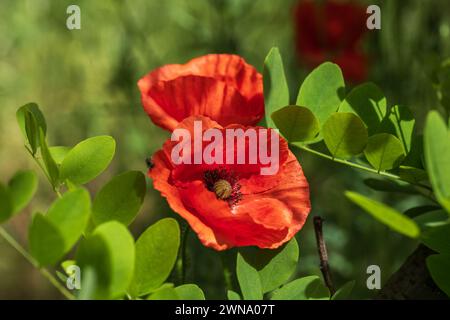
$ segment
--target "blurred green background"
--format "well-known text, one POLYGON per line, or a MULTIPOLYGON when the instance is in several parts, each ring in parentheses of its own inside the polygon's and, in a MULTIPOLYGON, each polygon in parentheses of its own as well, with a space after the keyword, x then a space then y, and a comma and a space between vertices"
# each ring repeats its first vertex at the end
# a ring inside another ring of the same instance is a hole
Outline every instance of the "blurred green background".
MULTIPOLYGON (((293 99, 308 70, 304 69, 295 52, 293 10, 296 0, 135 0, 131 1, 17 0, 1 0, 0 5, 0 178, 4 183, 19 169, 31 168, 39 171, 23 147, 23 141, 15 120, 15 109, 32 100, 39 104, 47 119, 49 144, 71 146, 90 135, 111 134, 117 141, 116 155, 110 169, 88 187, 93 193, 114 174, 127 170, 146 170, 144 159, 158 149, 169 134, 152 124, 142 109, 136 83, 139 78, 154 68, 167 63, 183 63, 196 56, 216 52, 238 53, 261 72, 264 57, 272 46, 278 46, 282 53, 293 99), (81 7, 81 30, 67 30, 66 25, 66 9, 72 3, 81 7)), ((349 280, 357 280, 353 298, 369 298, 375 293, 366 288, 366 266, 373 264, 381 266, 383 283, 415 247, 415 242, 392 232, 349 203, 342 194, 346 189, 356 190, 386 202, 403 210, 425 201, 418 197, 375 193, 364 185, 362 180, 370 175, 303 153, 298 155, 310 184, 313 209, 311 215, 320 215, 326 219, 324 230, 329 249, 330 262, 335 282, 339 286, 349 280)), ((419 127, 428 109, 436 107, 436 100, 429 78, 434 67, 450 54, 450 2, 446 0, 391 0, 387 1, 358 1, 364 5, 377 4, 381 7, 382 29, 368 32, 364 42, 365 50, 370 58, 369 80, 379 84, 386 94, 390 105, 400 103, 411 107, 418 119, 419 127)), ((49 299, 62 297, 19 255, 0 238, 0 299, 49 299)), ((225 298, 220 254, 201 246, 194 235, 189 236, 189 260, 188 281, 198 283, 205 291, 207 298, 225 298)), ((22 243, 27 244, 26 236, 31 211, 45 210, 55 197, 42 175, 38 193, 30 206, 5 227, 22 243)), ((306 225, 298 235, 301 256, 298 271, 299 275, 320 274, 312 222, 309 218, 306 225)), ((137 235, 160 216, 174 215, 156 191, 150 190, 140 215, 132 225, 133 232, 137 235)))

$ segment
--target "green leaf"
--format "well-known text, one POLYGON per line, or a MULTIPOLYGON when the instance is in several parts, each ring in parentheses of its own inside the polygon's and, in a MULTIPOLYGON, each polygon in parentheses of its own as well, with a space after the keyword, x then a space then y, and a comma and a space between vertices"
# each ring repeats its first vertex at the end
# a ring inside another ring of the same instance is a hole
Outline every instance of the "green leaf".
POLYGON ((427 266, 432 278, 439 288, 450 297, 450 272, 449 274, 450 266, 450 254, 441 254, 437 255, 432 255, 427 258, 426 261, 427 266))
POLYGON ((55 201, 49 209, 46 218, 52 222, 59 230, 64 239, 65 251, 71 250, 70 249, 80 237, 88 222, 90 215, 90 206, 91 208, 89 192, 82 188, 66 192, 63 196, 55 201))
POLYGON ((130 289, 132 295, 139 296, 146 294, 159 287, 168 277, 176 261, 180 240, 180 232, 178 224, 173 218, 165 218, 150 226, 139 238, 136 243, 136 262, 134 276, 130 289))
POLYGON ((388 117, 384 119, 381 125, 381 131, 387 133, 393 134, 400 139, 406 152, 410 152, 413 140, 413 136, 415 121, 414 117, 410 110, 405 106, 394 105, 391 109, 388 117))
POLYGON ((397 174, 399 175, 402 180, 412 183, 416 183, 427 180, 428 176, 425 170, 407 166, 400 166, 397 170, 397 174))
POLYGON ((139 210, 143 202, 146 191, 146 183, 144 174, 138 171, 129 171, 114 177, 98 192, 94 200, 93 207, 93 222, 97 225, 107 221, 114 220, 118 221, 128 226, 133 221, 139 210))
POLYGON ((40 139, 41 153, 44 164, 51 183, 55 188, 58 186, 59 182, 59 177, 60 175, 58 167, 51 155, 47 145, 43 131, 41 129, 40 134, 40 139))
MULTIPOLYGON (((440 209, 440 207, 439 206, 431 205, 424 205, 422 206, 414 207, 409 209, 404 212, 404 216, 405 215, 411 218, 418 218, 423 215, 427 213, 435 211, 440 209)), ((445 217, 447 218, 447 216, 445 213, 445 217)), ((415 219, 416 221, 417 223, 417 219, 415 219)))
POLYGON ((335 293, 331 298, 331 300, 348 300, 351 293, 353 289, 356 282, 353 280, 348 282, 338 289, 335 293))
POLYGON ((411 219, 394 209, 384 204, 366 197, 360 194, 348 191, 344 193, 349 199, 371 215, 376 219, 382 223, 386 225, 395 231, 409 237, 413 238, 417 238, 420 234, 420 230, 418 226, 415 221, 411 219))
POLYGON ((435 209, 428 212, 424 213, 419 216, 414 217, 414 221, 423 229, 428 230, 428 228, 440 227, 441 226, 449 224, 450 222, 448 215, 445 210, 441 209, 441 207, 435 207, 435 209))
POLYGON ((245 259, 241 253, 238 253, 237 258, 236 273, 239 284, 241 289, 242 295, 244 300, 263 300, 263 295, 262 286, 260 276, 257 270, 249 263, 245 259))
POLYGON ((282 59, 278 48, 274 47, 270 51, 266 57, 264 63, 263 80, 265 107, 265 117, 268 127, 274 127, 274 124, 271 118, 272 113, 285 106, 289 105, 289 88, 285 77, 282 59))
POLYGON ((306 107, 312 111, 322 126, 332 113, 336 112, 341 102, 342 97, 345 91, 345 85, 343 76, 341 70, 338 65, 329 62, 325 62, 312 71, 305 79, 300 88, 297 99, 296 104, 297 105, 306 107))
POLYGON ((369 82, 370 83, 365 83, 355 87, 350 92, 342 102, 339 108, 339 112, 351 112, 357 114, 362 120, 368 128, 369 135, 376 133, 382 121, 385 117, 387 113, 387 104, 385 96, 379 87, 374 84, 369 82))
POLYGON ((62 180, 68 179, 77 184, 84 184, 90 181, 96 177, 107 168, 113 157, 115 152, 115 142, 113 138, 109 136, 98 136, 82 141, 70 150, 62 162, 60 167, 62 180))
POLYGON ((132 279, 135 260, 135 250, 133 237, 124 225, 116 221, 112 221, 103 224, 97 227, 88 238, 81 242, 76 257, 77 264, 80 266, 81 270, 86 270, 91 267, 96 277, 95 285, 91 296, 94 299, 113 299, 122 297, 125 293, 132 279))
POLYGON ((181 300, 205 300, 205 297, 203 292, 197 285, 193 284, 185 284, 175 288, 175 292, 180 299, 181 300))
POLYGON ((32 150, 32 153, 35 154, 40 142, 40 138, 39 136, 40 128, 44 133, 44 137, 47 130, 46 122, 44 117, 37 104, 33 103, 29 103, 19 108, 16 114, 16 118, 19 126, 23 135, 27 140, 32 150))
POLYGON ((41 265, 50 265, 54 264, 68 252, 80 237, 88 221, 90 213, 90 200, 88 192, 83 189, 79 189, 65 193, 61 198, 55 201, 49 209, 47 215, 36 214, 30 227, 30 246, 32 255, 36 258, 41 265))
POLYGON ((295 238, 293 239, 283 246, 273 250, 269 249, 244 248, 240 251, 246 262, 258 271, 260 277, 261 285, 263 293, 271 291, 277 288, 289 280, 289 279, 295 271, 298 263, 299 255, 299 250, 297 242, 295 238))
POLYGON ((309 276, 297 279, 283 286, 275 291, 274 292, 270 300, 306 300, 329 299, 329 292, 328 287, 324 286, 322 282, 318 276, 309 276))
POLYGON ((13 211, 13 205, 12 201, 8 188, 6 188, 1 182, 0 185, 0 223, 1 223, 8 220, 12 215, 13 211))
POLYGON ((449 131, 445 122, 436 111, 433 111, 428 114, 424 132, 424 140, 425 160, 426 166, 434 192, 438 201, 447 211, 450 215, 450 136, 449 131))
POLYGON ((394 136, 390 134, 384 133, 380 133, 369 137, 367 145, 364 151, 365 156, 369 162, 376 170, 381 171, 392 169, 399 166, 401 162, 405 156, 405 152, 402 144, 400 140, 394 136))
POLYGON ((421 239, 424 244, 431 249, 439 253, 450 254, 450 224, 447 224, 439 226, 426 228, 425 231, 423 231, 421 239))
POLYGON ((21 171, 17 172, 9 182, 9 193, 11 197, 12 205, 13 209, 13 213, 17 213, 23 209, 32 199, 37 189, 38 181, 35 173, 30 170, 25 171, 21 171))
POLYGON ((164 287, 160 289, 151 294, 147 299, 150 300, 180 300, 180 298, 177 293, 176 289, 172 287, 164 287))
POLYGON ((55 224, 40 213, 34 215, 29 232, 29 245, 32 256, 38 261, 41 266, 52 265, 56 263, 65 253, 65 245, 63 236, 55 224))
POLYGON ((228 290, 227 293, 227 299, 230 300, 241 300, 241 299, 240 295, 236 292, 231 290, 228 290))
POLYGON ((371 188, 371 189, 382 192, 394 192, 414 195, 418 194, 417 190, 412 186, 408 184, 402 184, 398 182, 392 180, 382 179, 369 178, 364 180, 364 184, 371 188))
POLYGON ((322 130, 322 134, 326 145, 333 157, 345 158, 349 158, 362 152, 367 143, 368 135, 367 130, 360 118, 351 113, 335 113, 330 116, 323 126, 322 130))
POLYGON ((65 146, 56 146, 52 147, 49 147, 49 151, 56 164, 59 165, 61 164, 67 154, 70 150, 70 148, 65 146))
POLYGON ((314 139, 319 132, 320 128, 319 124, 313 113, 308 108, 297 106, 288 106, 272 113, 272 118, 275 125, 280 131, 283 136, 290 142, 304 142, 314 139))

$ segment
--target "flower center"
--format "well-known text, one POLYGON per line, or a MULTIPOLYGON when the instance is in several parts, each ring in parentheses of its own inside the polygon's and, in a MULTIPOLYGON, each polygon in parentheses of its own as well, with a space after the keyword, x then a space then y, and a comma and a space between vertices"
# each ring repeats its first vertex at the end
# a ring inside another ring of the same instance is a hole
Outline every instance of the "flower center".
POLYGON ((214 183, 213 188, 214 191, 217 197, 218 198, 224 200, 230 197, 232 193, 232 187, 230 183, 226 180, 222 179, 214 183))
POLYGON ((218 199, 222 200, 227 201, 230 207, 234 206, 238 203, 242 196, 240 190, 240 185, 235 175, 226 169, 215 169, 213 170, 208 170, 204 172, 204 182, 207 189, 215 194, 218 199))

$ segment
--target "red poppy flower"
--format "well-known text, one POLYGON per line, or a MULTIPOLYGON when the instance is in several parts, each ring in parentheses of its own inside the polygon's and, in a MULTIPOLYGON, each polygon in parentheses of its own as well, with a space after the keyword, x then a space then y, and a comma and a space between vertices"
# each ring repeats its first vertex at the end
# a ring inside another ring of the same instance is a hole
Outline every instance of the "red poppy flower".
POLYGON ((347 2, 327 1, 322 4, 314 2, 310 0, 301 0, 295 9, 296 43, 298 52, 302 60, 308 67, 313 68, 325 61, 329 60, 338 64, 343 71, 345 78, 355 82, 363 81, 366 77, 368 60, 361 48, 361 40, 367 31, 366 22, 367 17, 365 8, 352 2, 347 2))
POLYGON ((255 125, 264 115, 264 103, 262 77, 255 68, 245 62, 243 58, 236 55, 224 54, 210 54, 196 58, 183 65, 177 64, 166 65, 151 72, 138 81, 138 86, 141 92, 141 99, 145 110, 155 124, 170 131, 174 129, 180 121, 192 115, 200 115, 207 116, 223 125, 238 123, 245 125, 255 125))
MULTIPOLYGON (((255 246, 274 249, 291 239, 303 226, 310 210, 309 187, 301 167, 296 158, 288 148, 286 141, 270 128, 273 133, 267 134, 267 141, 259 139, 258 144, 266 142, 270 145, 273 138, 279 139, 279 151, 277 159, 278 171, 272 175, 260 175, 260 169, 265 166, 260 163, 252 164, 247 160, 244 164, 175 164, 171 156, 177 142, 169 140, 165 142, 163 149, 156 152, 152 158, 153 166, 149 171, 149 175, 153 180, 154 187, 166 198, 171 208, 186 220, 204 245, 219 250, 240 246, 255 246)), ((232 125, 224 127, 206 117, 190 117, 181 122, 177 128, 183 128, 194 134, 194 121, 202 121, 202 133, 211 128, 215 128, 224 134, 227 129, 240 129, 268 130, 261 127, 247 127, 240 125, 232 125)), ((246 155, 252 145, 244 138, 246 155)), ((230 146, 224 144, 223 154, 230 146)), ((236 153, 238 140, 234 139, 236 153)), ((194 156, 194 147, 192 147, 190 156, 194 156)))

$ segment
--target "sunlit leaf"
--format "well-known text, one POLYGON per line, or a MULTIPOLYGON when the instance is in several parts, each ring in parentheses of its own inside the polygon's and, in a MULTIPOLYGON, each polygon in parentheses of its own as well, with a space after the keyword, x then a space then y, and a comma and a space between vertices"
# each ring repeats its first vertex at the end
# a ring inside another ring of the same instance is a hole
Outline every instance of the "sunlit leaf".
POLYGON ((90 213, 90 200, 88 192, 83 189, 79 189, 65 193, 61 198, 55 201, 49 209, 47 215, 36 214, 33 219, 30 229, 30 247, 32 255, 38 260, 41 265, 50 265, 54 264, 66 254, 73 246, 80 237, 86 226, 90 213))
POLYGON ((137 171, 129 171, 114 177, 97 193, 93 203, 93 222, 97 225, 107 221, 114 220, 118 221, 126 225, 130 224, 134 219, 138 212, 143 202, 146 191, 146 183, 144 174, 137 171))
POLYGON ((262 286, 260 276, 258 272, 252 265, 248 263, 242 255, 239 252, 237 256, 236 273, 237 277, 242 294, 244 300, 262 300, 263 296, 262 286))
POLYGON ((205 297, 203 292, 197 285, 193 284, 185 284, 175 288, 175 291, 178 297, 182 300, 205 300, 205 297))
POLYGON ((271 117, 272 113, 285 106, 289 105, 289 90, 285 76, 282 59, 278 48, 274 47, 270 51, 266 57, 264 63, 263 79, 264 89, 265 111, 265 117, 268 127, 275 127, 271 117))
POLYGON ((51 184, 55 187, 58 185, 59 181, 59 175, 60 177, 59 169, 57 165, 52 157, 48 148, 46 140, 44 134, 41 129, 40 134, 40 139, 41 153, 43 161, 45 165, 45 168, 50 180, 51 184))
POLYGON ((19 126, 23 135, 27 140, 32 150, 34 155, 40 143, 40 139, 39 134, 41 128, 45 136, 47 129, 46 122, 44 117, 37 104, 33 103, 29 103, 19 108, 16 114, 16 118, 19 126))
POLYGON ((427 171, 437 199, 450 215, 450 136, 449 131, 445 122, 436 111, 433 111, 428 114, 425 127, 424 136, 424 142, 425 160, 427 171))
POLYGON ((393 230, 406 236, 413 238, 417 238, 420 234, 420 230, 417 224, 411 219, 394 209, 384 204, 364 196, 355 192, 347 191, 345 194, 349 199, 375 218, 376 219, 389 227, 393 230))
POLYGON ((376 170, 381 171, 392 169, 399 166, 401 162, 405 156, 405 152, 402 144, 400 140, 391 134, 383 133, 372 135, 368 140, 367 145, 364 151, 365 156, 369 162, 376 170))
POLYGON ((159 287, 168 277, 176 261, 180 240, 180 232, 178 224, 173 218, 167 218, 159 221, 147 229, 139 238, 136 243, 136 262, 133 280, 131 286, 131 293, 135 296, 140 296, 146 294, 159 287))
POLYGON ((330 116, 323 126, 322 130, 322 134, 326 145, 331 154, 335 157, 344 158, 349 158, 362 152, 367 143, 368 135, 367 130, 360 118, 351 113, 335 113, 330 116))
POLYGON ((17 213, 23 209, 29 202, 33 197, 37 189, 38 180, 36 174, 30 170, 25 171, 20 171, 15 174, 9 182, 8 186, 13 208, 13 213, 17 213))
POLYGON ((135 250, 133 237, 124 225, 115 221, 111 221, 98 226, 91 235, 81 242, 76 257, 77 264, 83 271, 91 267, 96 276, 95 287, 91 296, 92 299, 112 299, 119 298, 124 295, 132 279, 135 260, 135 250))
POLYGON ((34 215, 29 231, 29 245, 32 256, 38 261, 41 266, 52 265, 56 263, 60 259, 61 259, 65 252, 65 245, 63 236, 55 224, 51 221, 47 219, 44 215, 38 213, 34 215))
POLYGON ((415 121, 413 115, 409 109, 405 106, 394 105, 390 110, 389 116, 384 119, 381 126, 381 131, 387 133, 395 135, 402 143, 404 148, 407 153, 411 150, 411 145, 413 140, 413 136, 415 121))
POLYGON ((323 125, 330 115, 337 110, 345 93, 345 85, 343 76, 341 70, 337 64, 325 62, 312 71, 304 80, 300 88, 296 102, 296 105, 305 106, 313 112, 321 125, 323 125))
POLYGON ((56 146, 52 147, 49 147, 49 150, 52 157, 57 165, 60 165, 69 151, 70 151, 70 148, 65 146, 56 146))
POLYGON ((279 289, 275 290, 270 300, 314 300, 321 299, 319 300, 328 299, 330 297, 328 288, 322 283, 321 279, 317 276, 309 276, 297 279, 283 286, 279 289))
POLYGON ((379 87, 370 82, 359 85, 352 89, 339 106, 339 112, 352 112, 358 115, 367 126, 369 135, 371 135, 377 132, 382 121, 385 117, 387 113, 387 102, 383 93, 379 87))
POLYGON ((273 113, 272 118, 276 127, 280 130, 281 134, 290 142, 303 142, 312 140, 319 133, 320 127, 318 122, 313 113, 308 108, 297 106, 287 106, 273 113))
POLYGON ((230 300, 241 300, 241 299, 240 295, 236 292, 231 290, 228 290, 227 293, 227 299, 230 300))
POLYGON ((83 184, 88 182, 97 177, 100 173, 104 171, 111 161, 115 152, 115 142, 113 138, 109 136, 97 136, 83 141, 78 144, 68 152, 61 164, 60 170, 61 172, 61 180, 69 179, 71 181, 76 184, 83 184))
POLYGON ((294 237, 291 241, 279 248, 273 250, 267 249, 245 248, 240 251, 241 255, 245 258, 245 261, 258 271, 260 278, 262 291, 265 293, 274 290, 289 280, 289 279, 295 271, 298 263, 299 255, 299 250, 297 242, 294 237))

